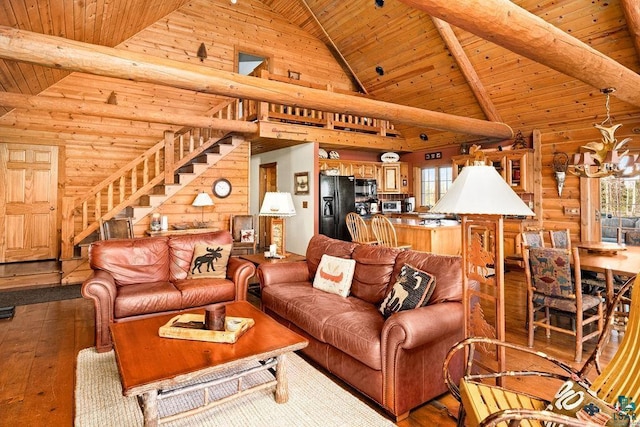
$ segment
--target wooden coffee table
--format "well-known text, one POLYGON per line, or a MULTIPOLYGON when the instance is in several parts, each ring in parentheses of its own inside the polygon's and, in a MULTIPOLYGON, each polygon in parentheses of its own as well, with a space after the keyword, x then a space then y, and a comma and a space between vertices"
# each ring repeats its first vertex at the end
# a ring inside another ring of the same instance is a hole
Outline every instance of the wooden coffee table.
MULTIPOLYGON (((308 346, 307 340, 277 322, 248 303, 243 301, 227 304, 226 315, 253 318, 256 324, 233 344, 212 343, 160 337, 157 330, 169 321, 175 314, 166 315, 113 324, 110 328, 124 396, 138 396, 141 403, 145 426, 157 426, 159 421, 158 400, 194 389, 193 385, 181 388, 186 383, 223 370, 233 371, 224 380, 216 379, 216 383, 231 381, 256 372, 275 368, 275 380, 236 393, 233 397, 239 397, 255 391, 275 386, 275 401, 282 404, 288 400, 288 387, 286 377, 286 354, 308 346), (247 362, 261 362, 252 368, 246 368, 247 362)), ((203 411, 223 402, 209 401, 205 392, 204 405, 186 412, 162 418, 162 423, 203 411)), ((204 391, 211 383, 199 387, 204 391)), ((191 313, 205 313, 197 310, 191 313)), ((225 403, 230 398, 224 398, 225 403)))

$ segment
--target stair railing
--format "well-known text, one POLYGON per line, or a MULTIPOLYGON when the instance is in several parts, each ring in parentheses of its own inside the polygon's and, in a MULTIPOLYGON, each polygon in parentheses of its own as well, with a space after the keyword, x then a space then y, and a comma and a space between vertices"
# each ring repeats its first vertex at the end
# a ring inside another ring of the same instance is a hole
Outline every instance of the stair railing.
MULTIPOLYGON (((182 128, 175 136, 173 131, 165 131, 165 138, 128 163, 83 194, 76 197, 64 197, 62 201, 61 248, 61 259, 70 259, 73 255, 73 248, 97 230, 101 220, 108 220, 149 192, 160 183, 173 184, 175 172, 215 144, 223 137, 224 133, 205 128, 182 128)), ((217 118, 233 119, 237 116, 238 104, 237 99, 232 99, 215 112, 213 116, 217 118)))

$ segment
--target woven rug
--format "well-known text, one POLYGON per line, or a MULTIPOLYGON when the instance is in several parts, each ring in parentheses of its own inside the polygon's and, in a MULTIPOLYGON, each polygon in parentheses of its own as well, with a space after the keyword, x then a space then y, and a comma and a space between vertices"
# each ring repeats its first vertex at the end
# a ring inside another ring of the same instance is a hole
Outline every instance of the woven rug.
MULTIPOLYGON (((279 405, 274 400, 273 389, 259 391, 209 409, 205 412, 163 425, 174 427, 182 426, 259 427, 343 426, 356 427, 395 426, 392 422, 342 388, 297 355, 292 354, 287 357, 287 376, 289 384, 289 402, 279 405)), ((142 414, 135 397, 123 397, 114 352, 97 353, 93 347, 81 351, 78 356, 76 375, 75 406, 76 410, 75 427, 101 426, 143 426, 142 414)), ((160 402, 159 411, 161 415, 166 415, 195 406, 201 399, 201 392, 168 398, 160 402)), ((265 376, 271 377, 269 373, 263 372, 242 383, 247 387, 266 380, 265 376)), ((228 393, 237 386, 233 383, 225 386, 220 386, 213 392, 220 396, 228 393)))

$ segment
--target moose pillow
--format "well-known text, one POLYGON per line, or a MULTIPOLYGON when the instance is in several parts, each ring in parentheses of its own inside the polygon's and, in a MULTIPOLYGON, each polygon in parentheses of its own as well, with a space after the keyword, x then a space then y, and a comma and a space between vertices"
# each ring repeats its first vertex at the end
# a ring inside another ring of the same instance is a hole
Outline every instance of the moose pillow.
POLYGON ((194 248, 193 256, 188 276, 190 278, 226 278, 226 269, 232 246, 231 244, 224 245, 214 244, 197 244, 194 248))

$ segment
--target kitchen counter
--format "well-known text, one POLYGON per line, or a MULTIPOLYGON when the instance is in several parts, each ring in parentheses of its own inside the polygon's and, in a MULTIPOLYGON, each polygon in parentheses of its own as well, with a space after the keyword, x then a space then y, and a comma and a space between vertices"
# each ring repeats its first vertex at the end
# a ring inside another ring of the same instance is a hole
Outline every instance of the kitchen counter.
POLYGON ((389 218, 396 231, 398 241, 405 243, 411 244, 411 249, 419 251, 430 252, 447 255, 461 255, 461 227, 458 221, 449 219, 436 220, 419 218, 417 215, 408 217, 403 213, 402 216, 389 218))

